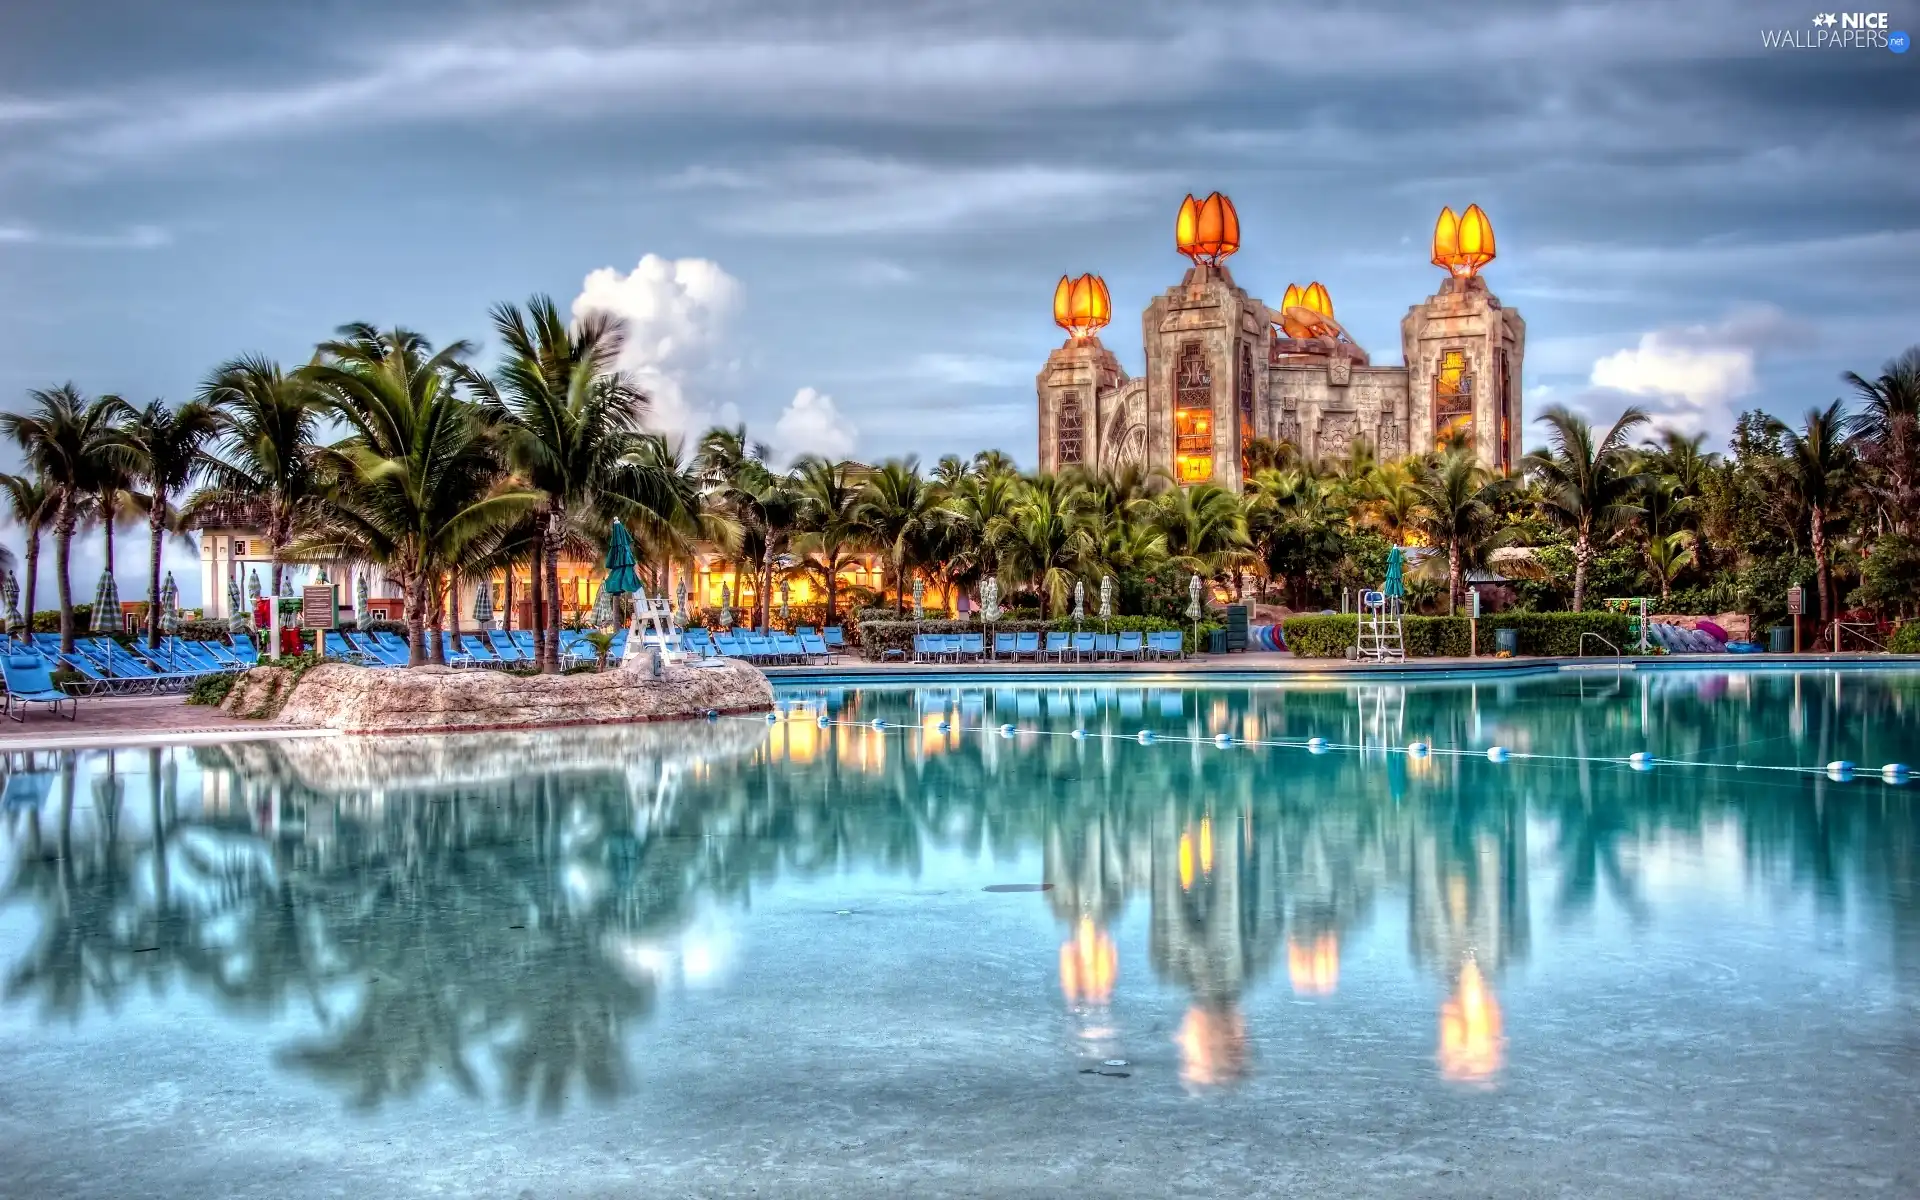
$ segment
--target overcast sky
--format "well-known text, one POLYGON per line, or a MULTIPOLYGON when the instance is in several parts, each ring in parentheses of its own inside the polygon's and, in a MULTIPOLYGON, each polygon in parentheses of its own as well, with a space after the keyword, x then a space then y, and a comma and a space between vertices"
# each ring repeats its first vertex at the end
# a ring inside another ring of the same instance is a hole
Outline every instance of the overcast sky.
MULTIPOLYGON (((1272 302, 1290 281, 1327 283, 1341 319, 1378 362, 1398 362, 1398 319, 1438 282, 1426 246, 1438 208, 1480 202, 1499 236, 1489 284, 1528 318, 1527 403, 1569 402, 1605 418, 1630 399, 1719 442, 1744 406, 1790 415, 1839 395, 1841 370, 1872 371, 1920 333, 1920 55, 1876 49, 1762 49, 1763 28, 1812 32, 1810 6, 1766 2, 1249 5, 876 0, 608 2, 68 0, 7 6, 0 18, 0 406, 20 408, 27 390, 72 380, 87 392, 185 398, 219 360, 253 351, 296 362, 340 322, 362 320, 486 343, 486 307, 534 293, 626 313, 637 334, 628 356, 671 427, 738 418, 780 450, 931 457, 996 445, 1034 461, 1033 375, 1062 334, 1050 323, 1050 291, 1062 272, 1105 274, 1117 314, 1104 340, 1139 370, 1138 311, 1181 273, 1170 232, 1182 194, 1228 191, 1243 219, 1235 278, 1272 302)), ((1920 28, 1920 11, 1893 11, 1892 28, 1920 28)))

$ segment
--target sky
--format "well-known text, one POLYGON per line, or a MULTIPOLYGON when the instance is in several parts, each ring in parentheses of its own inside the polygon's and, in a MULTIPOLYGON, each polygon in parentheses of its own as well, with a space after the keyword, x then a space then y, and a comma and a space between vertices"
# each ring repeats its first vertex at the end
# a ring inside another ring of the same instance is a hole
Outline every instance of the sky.
MULTIPOLYGON (((1104 337, 1131 372, 1142 367, 1136 314, 1182 273, 1171 230, 1183 194, 1226 191, 1242 215, 1242 250, 1229 264, 1241 286, 1273 302, 1290 282, 1324 281, 1342 322, 1378 363, 1398 362, 1398 320, 1439 282, 1427 245, 1440 206, 1483 205, 1499 238, 1489 286, 1529 322, 1524 382, 1529 413, 1563 402, 1605 421, 1630 402, 1719 445, 1744 407, 1791 416, 1842 394, 1841 371, 1871 373, 1920 334, 1920 55, 1881 47, 1765 48, 1762 31, 1818 34, 1809 4, 1718 0, 1660 3, 1288 4, 694 0, 322 0, 268 6, 245 0, 69 0, 0 11, 0 408, 23 408, 28 390, 71 380, 85 392, 186 399, 219 361, 250 352, 296 363, 342 322, 406 326, 490 360, 487 309, 536 294, 624 315, 632 331, 624 362, 653 397, 653 421, 672 431, 743 421, 782 458, 809 451, 874 459, 1001 448, 1034 463, 1036 371, 1063 335, 1050 321, 1051 289, 1061 273, 1105 275, 1117 315, 1104 337)), ((90 594, 100 568, 96 536, 76 545, 75 586, 90 594)), ((1920 29, 1918 8, 1888 13, 1890 29, 1920 29)))

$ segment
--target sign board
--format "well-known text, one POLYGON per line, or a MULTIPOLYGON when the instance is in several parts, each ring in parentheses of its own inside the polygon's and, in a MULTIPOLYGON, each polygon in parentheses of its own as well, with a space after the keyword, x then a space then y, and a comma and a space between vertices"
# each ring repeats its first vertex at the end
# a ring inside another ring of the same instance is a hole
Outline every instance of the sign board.
POLYGON ((335 589, 332 584, 307 586, 302 589, 301 604, 301 627, 308 629, 331 630, 337 625, 337 605, 335 589))
POLYGON ((1787 595, 1788 615, 1797 617, 1805 614, 1805 592, 1803 587, 1796 585, 1788 589, 1787 595))

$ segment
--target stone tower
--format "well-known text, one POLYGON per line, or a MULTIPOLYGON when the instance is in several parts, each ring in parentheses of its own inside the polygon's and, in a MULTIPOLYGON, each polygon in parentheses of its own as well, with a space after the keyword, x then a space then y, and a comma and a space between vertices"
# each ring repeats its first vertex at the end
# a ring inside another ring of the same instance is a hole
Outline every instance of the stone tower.
POLYGON ((1116 356, 1094 336, 1074 336, 1050 354, 1037 379, 1040 470, 1050 473, 1074 466, 1095 466, 1103 461, 1102 435, 1105 400, 1128 379, 1116 356))
POLYGON ((1237 286, 1225 266, 1200 262, 1187 271, 1181 283, 1154 298, 1143 315, 1143 340, 1146 352, 1147 466, 1169 469, 1183 487, 1208 481, 1236 493, 1242 485, 1244 445, 1259 433, 1258 415, 1265 410, 1270 315, 1265 305, 1237 286))
MULTIPOLYGON (((1454 272, 1448 276, 1439 292, 1410 309, 1402 324, 1402 343, 1407 369, 1412 453, 1432 450, 1442 441, 1465 441, 1488 467, 1504 475, 1516 470, 1522 453, 1521 376, 1526 326, 1517 311, 1503 307, 1479 274, 1454 272)), ((1441 265, 1448 254, 1437 231, 1434 258, 1441 265)), ((1490 226, 1486 226, 1485 261, 1493 258, 1490 226)), ((1443 213, 1443 228, 1452 213, 1443 213)))

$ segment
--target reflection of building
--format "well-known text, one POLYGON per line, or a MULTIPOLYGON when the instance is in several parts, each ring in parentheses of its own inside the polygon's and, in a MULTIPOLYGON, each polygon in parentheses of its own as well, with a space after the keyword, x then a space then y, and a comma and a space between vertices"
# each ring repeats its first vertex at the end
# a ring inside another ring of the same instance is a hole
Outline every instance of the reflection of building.
POLYGON ((1345 453, 1353 437, 1366 437, 1384 458, 1428 450, 1441 438, 1465 439, 1492 468, 1510 472, 1521 454, 1520 402, 1525 322, 1488 290, 1477 269, 1492 258, 1492 230, 1476 206, 1457 222, 1449 209, 1436 229, 1433 258, 1450 272, 1437 293, 1411 308, 1400 324, 1404 366, 1375 366, 1333 318, 1333 306, 1324 286, 1289 287, 1279 307, 1270 307, 1238 286, 1221 261, 1238 248, 1238 218, 1226 197, 1216 196, 1197 206, 1190 196, 1177 224, 1176 243, 1195 263, 1180 282, 1150 301, 1141 319, 1146 373, 1132 379, 1097 335, 1111 308, 1098 277, 1062 282, 1054 317, 1071 334, 1037 376, 1041 469, 1132 464, 1169 470, 1184 484, 1209 481, 1237 491, 1244 476, 1243 450, 1254 436, 1289 443, 1311 458, 1345 453))

